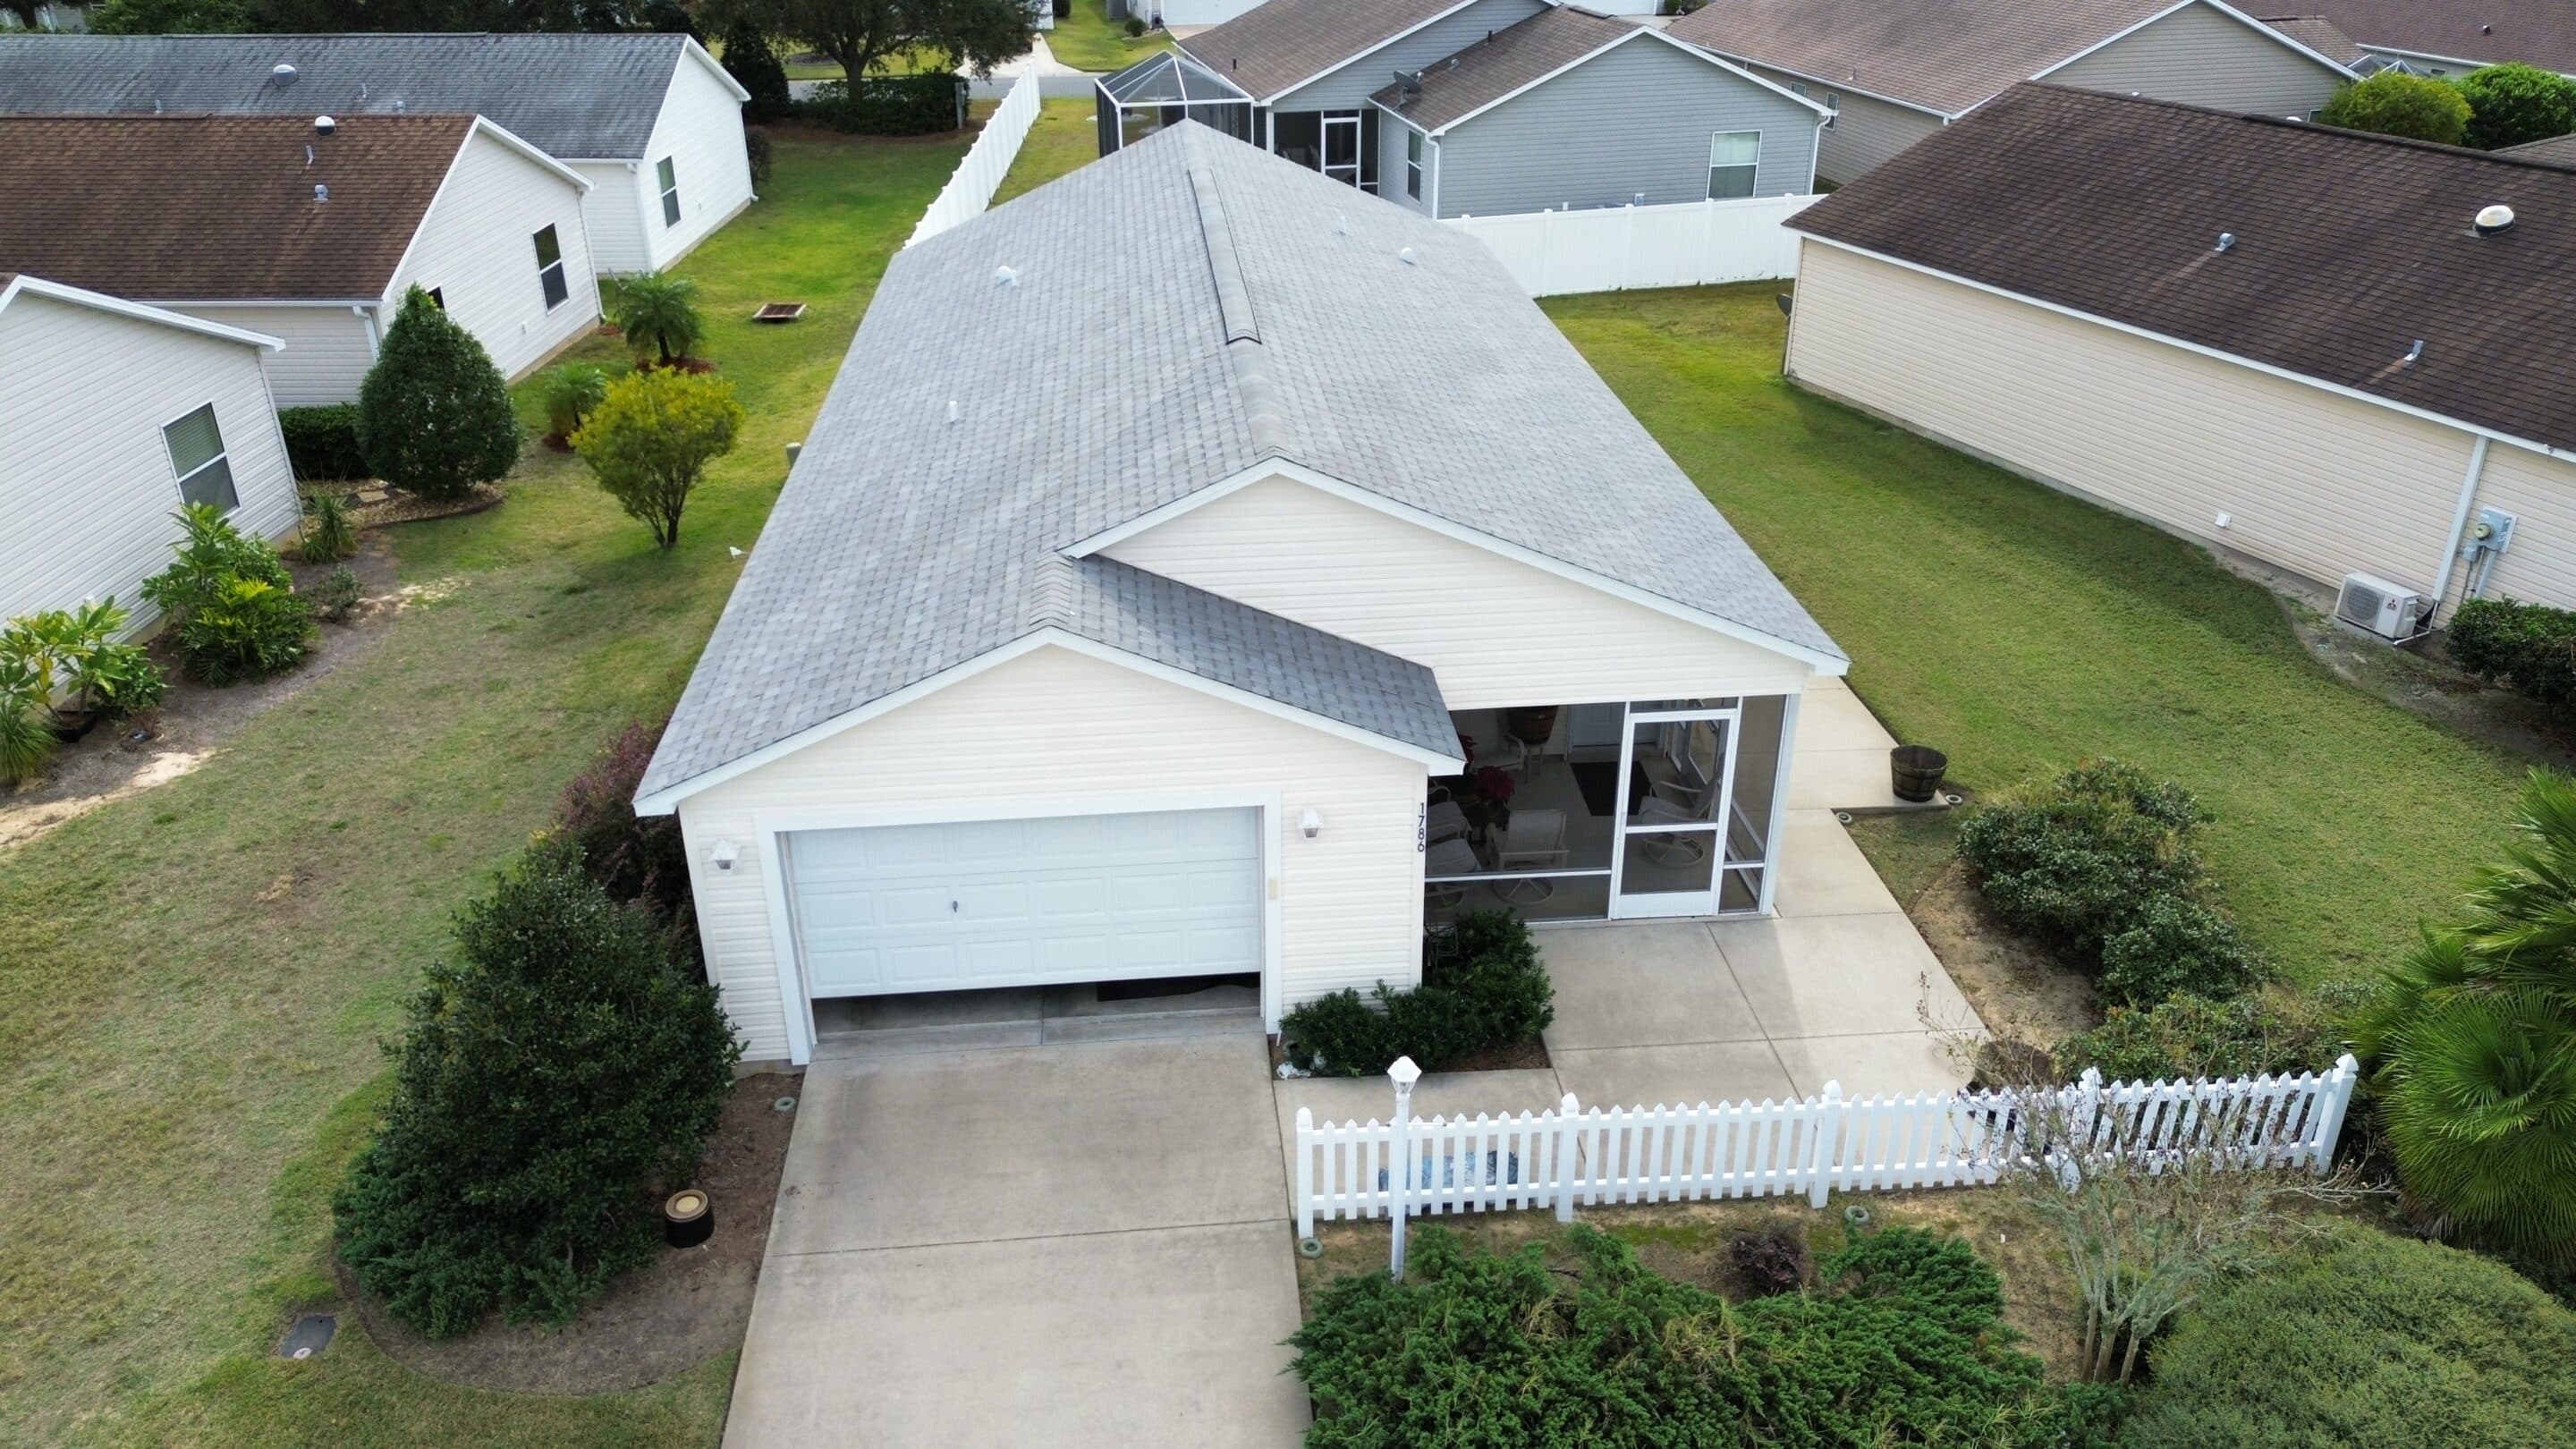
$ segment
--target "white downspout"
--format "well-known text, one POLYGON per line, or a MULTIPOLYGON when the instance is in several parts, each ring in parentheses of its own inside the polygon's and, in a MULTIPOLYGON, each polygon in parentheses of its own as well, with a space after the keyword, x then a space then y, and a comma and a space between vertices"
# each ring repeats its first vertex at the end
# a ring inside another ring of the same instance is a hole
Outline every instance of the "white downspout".
POLYGON ((1430 179, 1428 190, 1428 216, 1435 221, 1441 219, 1439 200, 1441 173, 1440 159, 1442 148, 1438 136, 1426 134, 1430 179))
POLYGON ((371 365, 380 352, 381 339, 378 310, 365 305, 353 305, 351 309, 358 317, 365 328, 371 365))
MULTIPOLYGON (((2438 616, 2445 600, 2481 480, 2491 441, 2486 434, 2477 434, 2458 497, 2446 548, 2438 566, 2432 591, 2433 615, 2438 616)), ((2424 629, 2429 632, 2435 621, 2431 616, 2424 621, 2424 629)))

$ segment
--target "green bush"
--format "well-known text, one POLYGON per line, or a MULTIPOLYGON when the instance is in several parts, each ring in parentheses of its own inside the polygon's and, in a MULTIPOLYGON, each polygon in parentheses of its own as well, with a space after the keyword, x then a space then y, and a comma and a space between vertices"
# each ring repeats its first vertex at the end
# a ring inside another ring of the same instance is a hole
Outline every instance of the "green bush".
POLYGON ((1342 1278, 1323 1290, 1307 1323, 1288 1342, 1299 1351, 1292 1368, 1320 1409, 1305 1442, 1321 1449, 1410 1449, 1414 1446, 1719 1446, 1979 1445, 1997 1449, 2071 1449, 2105 1444, 2111 1398, 2094 1391, 2051 1391, 2036 1360, 2013 1350, 1999 1322, 2000 1284, 1963 1244, 1901 1229, 1868 1236, 1820 1264, 1827 1288, 1768 1296, 1740 1305, 1648 1271, 1620 1241, 1579 1225, 1568 1232, 1559 1264, 1538 1243, 1509 1254, 1467 1251, 1452 1233, 1427 1223, 1418 1228, 1404 1283, 1377 1272, 1342 1278))
POLYGON ((962 125, 966 110, 966 81, 952 73, 926 73, 905 75, 869 75, 854 84, 840 79, 818 83, 811 98, 796 105, 799 116, 841 132, 886 136, 908 136, 953 131, 962 125))
POLYGON ((2464 1449, 2565 1444, 2576 1420, 2576 1316, 2501 1264, 2466 1253, 2355 1227, 2306 1260, 2221 1287, 2151 1352, 2153 1384, 2138 1395, 2118 1440, 2123 1449, 2464 1449))
POLYGON ((696 305, 696 284, 692 278, 648 272, 620 279, 615 286, 613 318, 638 361, 653 360, 666 368, 686 357, 704 335, 704 321, 696 305))
POLYGON ((571 442, 603 488, 630 517, 647 523, 658 546, 667 551, 677 544, 685 506, 707 463, 731 450, 745 417, 730 381, 673 369, 630 374, 611 384, 571 442))
POLYGON ((358 439, 358 408, 354 403, 283 408, 277 414, 294 478, 304 481, 355 481, 373 477, 358 439))
POLYGON ((375 473, 389 484, 429 499, 461 499, 476 485, 501 478, 517 461, 522 435, 505 382, 480 342, 452 319, 419 287, 413 286, 384 335, 377 358, 360 386, 357 438, 375 473))
POLYGON ((2472 109, 2458 87, 2447 81, 2389 69, 2339 89, 2319 112, 2318 119, 2326 125, 2452 145, 2462 142, 2472 109))
POLYGON ((1986 899, 2008 925, 2035 935, 2086 963, 2132 923, 2142 902, 2158 897, 2191 894, 2200 882, 2201 868, 2189 836, 2204 816, 2188 792, 2114 760, 2077 765, 2035 795, 1978 809, 1961 825, 1958 849, 1986 899))
POLYGON ((337 623, 345 620, 362 600, 363 587, 357 575, 343 564, 316 583, 308 594, 320 618, 337 623))
POLYGON ((2344 1051, 2340 1030, 2313 1003, 2302 1000, 2286 1006, 2260 992, 2223 1000, 2188 994, 2176 994, 2149 1007, 2111 1006, 2100 1026, 2059 1043, 2052 1053, 2057 1073, 2070 1080, 2091 1066, 2108 1081, 2145 1081, 2292 1073, 2326 1068, 2344 1051))
POLYGON ((427 985, 411 1005, 391 1102, 333 1201, 339 1253, 397 1319, 433 1338, 464 1332, 496 1308, 512 1319, 564 1323, 617 1272, 650 1256, 656 1236, 651 1194, 689 1174, 727 1096, 739 1048, 707 983, 674 970, 651 918, 613 900, 585 875, 577 848, 541 844, 456 920, 457 956, 429 967, 427 985))
POLYGON ((240 533, 215 507, 202 504, 188 506, 177 516, 186 531, 170 567, 143 583, 143 595, 163 611, 189 675, 218 686, 292 670, 318 637, 309 602, 293 592, 291 576, 270 545, 240 533))
POLYGON ((1142 17, 1131 15, 1125 22, 1122 28, 1125 35, 1130 38, 1140 38, 1147 32, 1148 26, 1142 17))
POLYGON ((1345 1077, 1381 1074, 1398 1056, 1409 1056, 1424 1070, 1447 1070, 1483 1052, 1536 1038, 1553 1019, 1553 991, 1525 922, 1509 911, 1462 911, 1453 925, 1426 934, 1423 983, 1410 991, 1392 991, 1382 983, 1373 992, 1376 1007, 1349 988, 1303 1004, 1284 1014, 1281 1031, 1290 1061, 1301 1069, 1345 1077))
POLYGON ((746 158, 751 180, 755 191, 765 188, 770 182, 774 169, 774 144, 769 132, 762 127, 750 127, 745 130, 746 158))
MULTIPOLYGON (((789 80, 784 66, 762 27, 748 16, 737 18, 722 34, 720 64, 751 96, 741 109, 746 122, 772 121, 789 115, 792 105, 789 80)), ((755 174, 755 185, 762 179, 755 174)))
POLYGON ((64 610, 48 610, 11 620, 0 631, 0 662, 24 666, 36 712, 50 720, 57 712, 118 716, 135 714, 158 707, 167 683, 141 644, 119 641, 131 618, 111 597, 64 610))
POLYGON ((2447 636, 2447 647, 2455 663, 2488 682, 2502 684, 2560 713, 2576 702, 2576 611, 2514 601, 2477 599, 2464 602, 2454 613, 2447 636))
POLYGON ((642 907, 664 925, 674 959, 693 969, 700 960, 686 850, 676 816, 641 817, 631 804, 667 723, 667 716, 659 720, 638 720, 628 724, 564 790, 557 808, 556 833, 580 849, 587 874, 615 900, 642 907))
POLYGON ((538 379, 539 395, 547 415, 549 432, 557 441, 568 441, 604 398, 610 382, 608 370, 593 363, 567 363, 547 369, 538 379))
POLYGON ((326 492, 306 496, 303 501, 303 520, 299 550, 307 563, 327 562, 348 557, 356 551, 355 525, 346 496, 336 493, 326 492))
POLYGON ((49 692, 41 685, 36 667, 23 660, 0 658, 0 783, 15 784, 38 776, 61 744, 48 723, 49 692))
POLYGON ((2457 84, 2470 109, 2462 143, 2490 151, 2576 132, 2576 79, 2526 64, 2508 63, 2475 69, 2457 84))
POLYGON ((2191 899, 2169 895, 2149 898, 2135 909, 2125 930, 2103 943, 2100 986, 2113 1001, 2149 1006, 2181 993, 2207 997, 2234 997, 2252 988, 2264 974, 2260 957, 2227 915, 2191 899))

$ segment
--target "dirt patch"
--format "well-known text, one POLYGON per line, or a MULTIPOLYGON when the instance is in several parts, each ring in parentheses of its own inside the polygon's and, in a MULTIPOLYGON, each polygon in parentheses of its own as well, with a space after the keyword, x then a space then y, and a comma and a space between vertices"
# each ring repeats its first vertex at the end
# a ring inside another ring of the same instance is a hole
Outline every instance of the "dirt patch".
POLYGON ((2510 691, 2485 684, 2450 662, 2439 637, 2408 649, 2395 648, 2337 625, 2330 617, 2297 597, 2284 597, 2284 609, 2293 630, 2312 655, 2348 685, 2455 732, 2511 752, 2569 769, 2576 769, 2576 737, 2546 707, 2510 691))
POLYGON ((2092 981, 2008 930, 1982 901, 1961 862, 1952 860, 1906 908, 1910 918, 1986 1027, 1996 1036, 2047 1047, 2099 1024, 2101 1015, 2092 981))
POLYGON ((774 1110, 775 1100, 800 1094, 801 1077, 766 1072, 740 1078, 707 1147, 694 1185, 707 1191, 717 1213, 715 1231, 707 1244, 663 1251, 655 1261, 622 1277, 562 1330, 492 1321, 470 1334, 444 1341, 427 1341, 388 1318, 343 1266, 336 1266, 342 1289, 368 1333, 387 1354, 407 1367, 444 1381, 492 1390, 575 1395, 623 1391, 658 1382, 739 1347, 746 1330, 795 1112, 774 1110))
MULTIPOLYGON (((181 673, 173 644, 166 638, 154 641, 150 651, 170 682, 161 707, 147 716, 104 724, 56 754, 41 777, 0 793, 0 850, 26 842, 99 806, 137 794, 193 771, 243 725, 361 655, 385 632, 404 601, 394 560, 382 537, 362 533, 359 554, 345 562, 360 579, 363 600, 345 621, 322 624, 319 642, 295 671, 271 680, 216 689, 190 680, 181 673)), ((299 588, 309 588, 336 565, 312 565, 290 558, 287 564, 299 588)))

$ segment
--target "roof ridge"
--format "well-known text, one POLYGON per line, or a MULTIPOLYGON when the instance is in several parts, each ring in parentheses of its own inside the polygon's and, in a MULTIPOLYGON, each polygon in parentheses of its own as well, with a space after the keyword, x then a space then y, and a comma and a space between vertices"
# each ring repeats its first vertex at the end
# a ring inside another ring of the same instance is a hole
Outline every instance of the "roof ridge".
POLYGON ((1260 335, 1244 273, 1210 161, 1202 128, 1185 121, 1179 128, 1187 178, 1193 194, 1224 335, 1225 355, 1256 451, 1263 456, 1287 455, 1293 448, 1285 408, 1260 335))
POLYGON ((2047 81, 2031 80, 2016 83, 2004 93, 2026 89, 2142 107, 2160 108, 2225 121, 2238 121, 2320 136, 2340 141, 2366 143, 2458 159, 2485 161, 2522 168, 2563 171, 2566 165, 2510 155, 2510 149, 2490 151, 2259 113, 2239 112, 2153 97, 2094 90, 2047 81))

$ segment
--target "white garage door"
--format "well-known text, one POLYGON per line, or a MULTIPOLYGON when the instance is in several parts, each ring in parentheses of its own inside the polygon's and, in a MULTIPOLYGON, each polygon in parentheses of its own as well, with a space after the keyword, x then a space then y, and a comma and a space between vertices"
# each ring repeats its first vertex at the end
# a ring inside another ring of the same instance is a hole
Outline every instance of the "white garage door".
POLYGON ((1246 809, 1064 817, 803 832, 788 836, 791 894, 809 987, 817 997, 1186 975, 1256 973, 1260 970, 1261 867, 1256 810, 1246 809))

